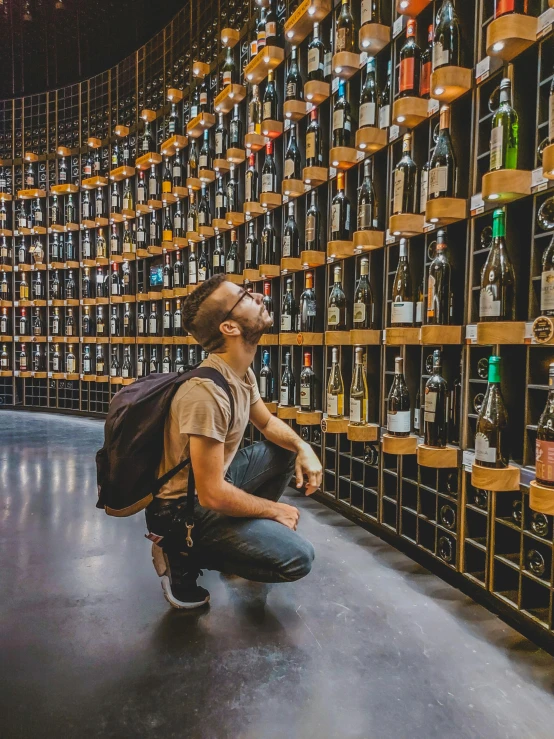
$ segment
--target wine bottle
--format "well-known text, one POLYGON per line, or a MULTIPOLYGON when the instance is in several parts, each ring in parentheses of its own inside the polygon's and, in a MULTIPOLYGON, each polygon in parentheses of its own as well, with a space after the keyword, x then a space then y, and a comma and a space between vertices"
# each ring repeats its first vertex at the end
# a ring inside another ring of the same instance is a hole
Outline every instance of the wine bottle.
POLYGON ((426 321, 427 325, 449 325, 451 318, 452 307, 451 290, 451 270, 447 255, 446 231, 440 229, 437 235, 435 256, 429 267, 428 280, 426 321))
POLYGON ((224 124, 224 120, 223 113, 218 113, 218 123, 214 130, 214 139, 215 143, 214 154, 215 158, 225 158, 226 154, 226 130, 224 124))
POLYGON ((540 307, 542 315, 550 316, 554 315, 554 236, 543 254, 542 262, 541 281, 541 290, 540 307))
POLYGON ((409 436, 411 428, 411 405, 409 392, 404 377, 403 360, 400 356, 395 359, 395 371, 393 381, 387 399, 387 431, 390 435, 395 436, 404 437, 409 436))
POLYGON ((339 351, 338 347, 332 347, 332 363, 330 375, 327 387, 327 415, 332 418, 336 418, 343 417, 344 413, 344 385, 339 360, 339 351))
POLYGON ((338 147, 342 146, 346 147, 350 146, 352 124, 350 104, 346 96, 346 84, 343 79, 339 79, 339 85, 333 109, 332 128, 333 126, 332 143, 333 147, 338 147))
POLYGON ((500 104, 493 117, 490 144, 490 172, 502 169, 517 169, 518 157, 519 124, 518 115, 512 106, 511 83, 510 78, 503 78, 500 85, 500 104))
POLYGON ((414 431, 419 437, 420 428, 421 410, 421 406, 420 387, 418 386, 415 403, 414 412, 414 416, 413 425, 414 431))
POLYGON ((223 180, 221 176, 217 176, 217 185, 215 195, 215 218, 221 220, 225 220, 226 216, 227 208, 227 198, 226 189, 223 184, 223 180))
POLYGON ((296 304, 293 292, 293 282, 291 278, 288 278, 286 282, 286 288, 281 307, 281 332, 290 332, 296 330, 296 304))
POLYGON ((554 487, 554 363, 549 364, 549 388, 547 401, 539 420, 537 428, 536 447, 536 478, 538 483, 550 487, 554 487))
POLYGON ((417 167, 411 156, 412 134, 406 133, 403 138, 402 156, 397 165, 394 171, 393 182, 393 215, 409 213, 415 213, 416 199, 416 193, 417 167))
POLYGON ((255 163, 255 154, 251 153, 249 156, 249 165, 245 174, 245 202, 254 202, 258 200, 258 172, 255 163))
POLYGON ((279 120, 277 91, 274 79, 274 75, 273 71, 268 71, 268 79, 264 93, 262 105, 262 120, 279 120))
POLYGON ((350 391, 350 424, 358 426, 368 424, 368 385, 363 360, 363 356, 364 352, 362 347, 356 347, 354 369, 350 391))
POLYGON ((317 202, 317 189, 312 189, 310 193, 310 202, 309 207, 306 213, 305 228, 305 248, 309 251, 320 251, 320 224, 321 220, 317 202))
POLYGON ((421 55, 420 95, 423 99, 429 99, 431 88, 431 76, 433 69, 433 52, 434 30, 432 23, 428 29, 428 46, 423 51, 421 55))
POLYGON ((387 69, 387 77, 385 85, 382 90, 379 97, 379 129, 387 129, 391 124, 391 95, 392 73, 392 61, 389 59, 387 69))
POLYGON ((447 413, 447 384, 442 376, 441 353, 437 348, 433 353, 433 367, 432 374, 425 385, 424 410, 424 432, 425 444, 432 447, 445 448, 447 441, 448 420, 447 413))
POLYGON ((548 134, 549 144, 554 144, 554 74, 551 83, 549 92, 548 107, 548 134))
POLYGON ((253 269, 257 268, 258 262, 258 242, 256 238, 254 226, 255 225, 253 220, 249 221, 248 236, 245 243, 245 269, 253 269))
POLYGON ((297 129, 296 124, 292 124, 290 129, 288 146, 285 153, 284 170, 284 179, 292 179, 301 180, 302 178, 300 151, 297 144, 297 129))
POLYGON ((304 97, 303 90, 303 85, 298 62, 298 51, 297 47, 293 45, 292 47, 289 70, 286 78, 285 91, 285 101, 297 100, 298 101, 303 101, 304 97))
POLYGON ((229 133, 229 148, 241 148, 243 142, 242 127, 242 122, 240 116, 240 108, 238 104, 235 104, 233 108, 233 116, 230 122, 229 133))
POLYGON ((219 232, 216 236, 216 245, 212 255, 213 274, 219 274, 225 272, 225 256, 222 238, 223 238, 219 232))
POLYGON ((300 410, 307 412, 315 410, 315 401, 316 397, 315 388, 315 375, 312 366, 312 356, 310 352, 304 352, 304 363, 300 375, 300 410))
POLYGON ((361 0, 361 26, 371 23, 377 24, 381 24, 381 15, 380 4, 381 0, 361 0))
POLYGON ((174 187, 180 187, 182 183, 182 169, 181 156, 179 151, 176 151, 173 161, 172 166, 172 178, 174 187))
POLYGON ((341 0, 341 7, 336 21, 335 44, 335 53, 344 52, 356 52, 355 28, 349 0, 341 0))
POLYGON ((510 435, 508 431, 508 416, 501 390, 501 357, 493 355, 489 357, 487 390, 477 418, 475 441, 475 464, 486 467, 501 468, 507 467, 509 463, 509 449, 510 435))
POLYGON ((234 79, 235 75, 235 67, 233 55, 232 47, 228 46, 226 51, 226 55, 224 63, 222 69, 222 83, 224 87, 233 84, 234 79))
POLYGON ((278 30, 277 15, 272 0, 269 0, 269 6, 266 11, 265 24, 265 42, 267 46, 277 46, 279 41, 278 34, 278 30))
POLYGON ((442 4, 437 14, 435 28, 432 59, 433 61, 433 71, 441 67, 449 65, 460 67, 460 52, 461 48, 460 27, 458 19, 455 10, 453 0, 443 0, 442 4))
POLYGON ((199 283, 204 282, 211 276, 210 263, 209 257, 206 250, 205 238, 200 243, 200 253, 198 256, 198 265, 197 263, 198 279, 197 277, 199 283))
POLYGON ((324 81, 325 50, 325 46, 320 37, 320 26, 319 22, 314 22, 313 31, 313 37, 308 46, 308 73, 307 77, 308 81, 324 81))
POLYGON ((265 402, 273 402, 273 375, 270 363, 270 354, 268 350, 264 350, 262 356, 262 366, 260 371, 259 384, 259 388, 261 399, 265 402))
POLYGON ((495 19, 505 14, 513 13, 526 14, 528 13, 528 0, 495 0, 495 19))
POLYGON ((259 90, 258 85, 254 84, 252 87, 252 98, 249 104, 248 113, 248 132, 260 134, 261 133, 262 111, 262 105, 259 99, 259 90))
POLYGON ((299 304, 299 332, 314 332, 317 313, 316 295, 313 286, 313 272, 306 272, 305 279, 305 287, 300 297, 299 304))
POLYGON ((329 296, 328 305, 328 330, 344 331, 347 327, 347 314, 346 297, 342 287, 342 283, 341 266, 337 264, 334 268, 334 282, 329 296))
POLYGON ((481 273, 479 313, 479 320, 485 322, 509 320, 515 320, 515 273, 506 248, 505 241, 506 230, 504 209, 500 208, 495 210, 493 214, 493 239, 491 248, 481 273))
POLYGON ((285 355, 285 368, 282 375, 280 389, 280 405, 286 407, 291 407, 295 405, 295 380, 291 365, 291 355, 288 351, 285 355))
POLYGON ((298 258, 300 253, 299 248, 299 234, 295 216, 295 207, 294 202, 292 199, 288 204, 288 217, 284 226, 283 235, 282 257, 291 257, 298 258))
POLYGON ((172 319, 171 302, 167 299, 164 306, 164 312, 162 316, 162 333, 164 337, 168 337, 172 336, 172 319))
POLYGON ((261 235, 261 245, 260 264, 265 265, 271 265, 276 263, 275 232, 272 224, 270 212, 266 212, 264 224, 261 235))
POLYGON ((407 239, 401 239, 399 249, 399 259, 394 279, 392 294, 391 319, 391 326, 395 327, 406 326, 413 326, 414 318, 414 313, 413 290, 407 255, 407 239))
MULTIPOLYGON (((321 147, 321 131, 318 119, 318 107, 311 109, 310 116, 310 122, 307 127, 306 132, 306 167, 323 166, 323 159, 321 147)), ((305 181, 309 184, 308 180, 305 181)))
POLYGON ((374 304, 372 292, 368 277, 369 271, 369 258, 363 257, 360 262, 360 277, 354 292, 353 321, 353 329, 373 329, 374 304))
POLYGON ((371 175, 371 160, 367 158, 364 162, 364 177, 358 192, 357 211, 357 231, 373 230, 378 228, 378 215, 377 199, 371 175))
POLYGON ((198 165, 200 170, 209 169, 211 168, 211 161, 212 157, 209 142, 209 129, 204 129, 203 136, 203 140, 202 145, 199 152, 199 156, 198 165))
MULTIPOLYGON (((274 320, 274 312, 273 299, 271 295, 271 281, 268 280, 263 282, 263 297, 262 301, 265 308, 270 317, 274 320)), ((271 327, 268 331, 268 333, 273 333, 275 328, 274 322, 271 327)))
POLYGON ((456 197, 456 191, 457 167, 450 134, 450 123, 451 111, 447 105, 441 107, 440 116, 440 131, 434 151, 429 163, 428 188, 428 198, 432 200, 443 197, 456 197))
POLYGON ((416 35, 417 25, 415 19, 411 18, 407 21, 406 41, 400 52, 399 91, 399 97, 414 96, 418 97, 420 90, 421 51, 416 41, 416 35))
POLYGON ((228 212, 237 212, 240 210, 238 180, 236 177, 236 169, 234 164, 231 164, 226 190, 226 199, 228 212))
POLYGON ((350 202, 345 193, 345 174, 341 169, 337 175, 337 192, 332 201, 331 214, 331 240, 350 240, 351 236, 351 209, 350 202))
POLYGON ((237 232, 233 229, 231 232, 231 239, 229 248, 226 259, 226 274, 240 274, 243 272, 240 268, 238 250, 237 232))
POLYGON ((277 180, 276 167, 273 152, 273 142, 269 141, 266 145, 266 154, 262 170, 262 175, 261 179, 262 187, 262 193, 271 192, 277 192, 277 180))
POLYGON ((359 111, 359 128, 370 127, 375 127, 377 124, 377 102, 378 96, 377 92, 376 71, 376 62, 374 56, 369 56, 366 65, 366 77, 361 91, 359 111))

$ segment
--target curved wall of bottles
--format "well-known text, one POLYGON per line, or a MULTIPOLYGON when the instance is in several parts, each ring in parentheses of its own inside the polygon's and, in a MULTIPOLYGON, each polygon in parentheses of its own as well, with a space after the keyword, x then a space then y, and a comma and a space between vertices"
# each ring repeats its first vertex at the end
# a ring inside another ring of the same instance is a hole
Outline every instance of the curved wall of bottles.
MULTIPOLYGON (((221 8, 218 20, 197 18, 198 9, 188 7, 156 39, 113 70, 69 89, 0 104, 0 200, 5 211, 0 247, 3 319, 0 344, 8 365, 0 368, 0 396, 4 405, 64 409, 102 415, 116 390, 142 372, 200 358, 194 341, 179 329, 179 303, 207 273, 225 270, 232 281, 262 289, 275 316, 275 330, 263 337, 255 364, 269 409, 290 422, 323 458, 323 499, 457 577, 551 644, 554 620, 552 495, 543 487, 531 508, 538 423, 548 397, 548 365, 554 358, 547 325, 532 333, 533 320, 547 313, 548 259, 543 260, 554 226, 551 195, 554 153, 549 147, 553 50, 551 9, 547 0, 530 0, 527 15, 500 14, 493 0, 454 1, 461 40, 454 61, 445 42, 433 50, 426 39, 444 0, 384 0, 352 4, 353 35, 344 3, 317 0, 273 6, 267 0, 261 22, 259 7, 221 8), (477 439, 491 355, 501 357, 503 398, 508 414, 509 467, 475 469, 475 456, 488 453, 477 439), (438 360, 446 388, 446 448, 424 438, 426 389, 438 360), (512 263, 514 277, 498 301, 484 283, 498 240, 492 240, 493 211, 503 207, 504 249, 512 263), (497 134, 501 79, 508 79, 520 126, 497 134), (405 399, 388 400, 397 369, 404 374, 405 399), (450 277, 441 288, 440 254, 450 265, 450 277), (320 53, 313 39, 315 21, 325 49, 320 53), (193 29, 212 28, 204 42, 193 29), (407 43, 410 35, 420 47, 422 58, 407 43), (293 41, 301 79, 294 74, 293 41), (268 43, 257 55, 253 39, 268 43), (408 436, 393 435, 404 422, 408 436), (375 75, 378 95, 366 80, 375 75), (360 412, 370 423, 357 425, 360 412), (449 158, 448 129, 454 158, 449 158)), ((259 437, 249 428, 245 443, 259 437)))

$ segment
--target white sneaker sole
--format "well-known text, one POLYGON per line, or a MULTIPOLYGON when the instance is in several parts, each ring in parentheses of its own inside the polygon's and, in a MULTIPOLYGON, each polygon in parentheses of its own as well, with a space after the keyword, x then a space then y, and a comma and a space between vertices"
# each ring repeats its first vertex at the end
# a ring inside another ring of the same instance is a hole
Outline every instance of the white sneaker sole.
POLYGON ((165 599, 173 608, 181 610, 192 610, 203 606, 209 602, 210 598, 209 593, 203 601, 192 603, 187 603, 177 600, 174 596, 171 589, 171 584, 168 576, 164 575, 161 579, 161 584, 165 599))

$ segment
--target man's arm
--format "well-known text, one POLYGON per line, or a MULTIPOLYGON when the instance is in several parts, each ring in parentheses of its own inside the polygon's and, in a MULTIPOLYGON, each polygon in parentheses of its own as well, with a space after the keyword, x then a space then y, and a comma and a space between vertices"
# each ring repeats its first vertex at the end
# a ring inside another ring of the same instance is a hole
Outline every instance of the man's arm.
POLYGON ((226 515, 236 517, 263 518, 274 520, 294 530, 298 525, 299 513, 296 508, 285 503, 275 502, 256 497, 236 487, 224 479, 224 444, 211 438, 197 435, 190 435, 190 452, 199 502, 202 506, 226 515))
POLYGON ((292 429, 288 424, 270 413, 262 400, 258 399, 250 408, 250 420, 259 431, 270 441, 283 448, 297 452, 295 471, 297 488, 301 488, 305 474, 307 476, 306 495, 310 495, 321 486, 322 478, 322 467, 320 461, 310 445, 303 441, 292 429))

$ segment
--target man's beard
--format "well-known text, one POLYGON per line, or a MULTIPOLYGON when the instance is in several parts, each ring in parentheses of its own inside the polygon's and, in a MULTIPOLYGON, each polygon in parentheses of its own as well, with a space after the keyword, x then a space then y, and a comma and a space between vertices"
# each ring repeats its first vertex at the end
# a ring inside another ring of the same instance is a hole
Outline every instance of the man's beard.
POLYGON ((273 320, 269 315, 268 318, 264 318, 264 314, 265 308, 263 308, 258 317, 254 321, 248 322, 235 319, 240 327, 244 343, 250 346, 256 346, 259 342, 261 336, 269 330, 273 325, 273 320))

